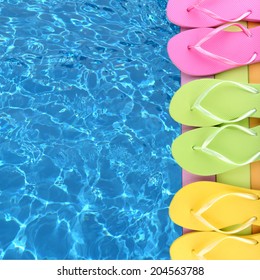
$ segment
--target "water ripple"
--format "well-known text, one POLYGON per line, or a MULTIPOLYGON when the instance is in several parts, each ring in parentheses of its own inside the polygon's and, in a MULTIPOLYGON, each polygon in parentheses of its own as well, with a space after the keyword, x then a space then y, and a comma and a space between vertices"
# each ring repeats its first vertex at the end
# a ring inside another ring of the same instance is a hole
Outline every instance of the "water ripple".
POLYGON ((169 259, 169 245, 180 233, 180 229, 169 220, 168 209, 171 198, 181 185, 181 171, 171 157, 170 148, 171 142, 180 132, 179 126, 169 117, 168 106, 173 93, 179 86, 179 72, 169 61, 166 51, 167 41, 179 30, 165 19, 166 0, 100 0, 77 1, 63 0, 8 0, 0 2, 1 19, 0 42, 0 139, 0 259, 169 259))

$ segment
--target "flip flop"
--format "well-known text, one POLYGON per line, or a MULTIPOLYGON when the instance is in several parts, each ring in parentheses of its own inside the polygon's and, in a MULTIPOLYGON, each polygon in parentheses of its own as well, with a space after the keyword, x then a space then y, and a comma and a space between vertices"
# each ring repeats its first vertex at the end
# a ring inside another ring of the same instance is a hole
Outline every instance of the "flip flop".
POLYGON ((258 190, 246 189, 216 182, 199 181, 183 187, 176 193, 170 205, 169 214, 174 223, 186 228, 199 231, 213 231, 226 234, 236 234, 253 225, 260 226, 260 191, 258 190), (232 229, 224 229, 226 228, 232 226, 232 229))
POLYGON ((260 260, 260 234, 256 234, 244 236, 238 236, 230 235, 228 236, 224 234, 213 232, 194 232, 185 234, 180 237, 174 241, 170 249, 170 255, 172 260, 260 260))
POLYGON ((260 84, 243 84, 232 81, 227 81, 215 79, 201 79, 199 80, 195 80, 182 86, 174 95, 170 104, 170 114, 174 120, 182 124, 190 126, 213 126, 223 123, 225 124, 237 122, 249 117, 256 117, 260 118, 260 84))
POLYGON ((231 22, 237 22, 241 20, 259 22, 260 20, 260 13, 259 0, 248 0, 246 1, 236 0, 214 1, 206 0, 169 0, 167 6, 166 10, 168 19, 175 24, 180 26, 189 28, 200 27, 212 27, 220 25, 224 23, 231 22))
POLYGON ((212 75, 241 66, 250 64, 260 62, 260 39, 260 26, 250 29, 247 28, 240 24, 235 23, 233 24, 226 24, 215 29, 213 28, 201 28, 188 30, 180 33, 169 40, 167 48, 169 56, 173 63, 183 72, 189 75, 196 76, 207 76, 212 75), (243 31, 235 32, 225 31, 224 29, 231 26, 238 26, 243 31))
POLYGON ((260 125, 253 128, 248 128, 241 126, 231 124, 219 127, 207 127, 194 129, 184 133, 175 139, 172 146, 172 154, 178 164, 184 169, 191 173, 204 176, 219 174, 253 162, 260 159, 260 125))

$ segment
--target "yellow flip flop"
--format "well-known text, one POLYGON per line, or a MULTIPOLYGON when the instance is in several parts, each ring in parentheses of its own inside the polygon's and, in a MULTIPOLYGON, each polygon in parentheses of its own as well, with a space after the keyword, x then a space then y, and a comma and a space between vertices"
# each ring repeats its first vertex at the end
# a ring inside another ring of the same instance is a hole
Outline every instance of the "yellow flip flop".
POLYGON ((185 234, 174 241, 170 249, 170 253, 171 259, 176 260, 260 260, 260 234, 258 234, 243 236, 227 235, 215 232, 194 232, 192 233, 185 234))
POLYGON ((216 182, 211 182, 204 181, 200 182, 196 182, 188 185, 179 190, 174 197, 170 205, 169 214, 172 220, 177 224, 185 228, 201 231, 214 231, 227 234, 235 234, 252 225, 256 225, 260 226, 260 191, 258 190, 246 189, 216 182), (232 231, 224 228, 232 226, 232 231))

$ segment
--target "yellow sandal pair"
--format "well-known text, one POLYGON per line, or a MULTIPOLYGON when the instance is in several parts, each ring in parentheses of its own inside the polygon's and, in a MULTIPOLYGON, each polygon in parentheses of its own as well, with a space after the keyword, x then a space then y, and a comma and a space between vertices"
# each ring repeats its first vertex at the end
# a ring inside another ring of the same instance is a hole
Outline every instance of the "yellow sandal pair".
POLYGON ((260 191, 250 189, 250 190, 225 184, 203 181, 205 182, 196 182, 184 187, 176 193, 171 203, 169 212, 172 220, 177 224, 183 227, 198 231, 186 234, 177 239, 171 246, 170 253, 172 259, 185 260, 207 259, 216 260, 260 260, 260 234, 241 236, 239 234, 242 230, 254 225, 260 226, 260 191))

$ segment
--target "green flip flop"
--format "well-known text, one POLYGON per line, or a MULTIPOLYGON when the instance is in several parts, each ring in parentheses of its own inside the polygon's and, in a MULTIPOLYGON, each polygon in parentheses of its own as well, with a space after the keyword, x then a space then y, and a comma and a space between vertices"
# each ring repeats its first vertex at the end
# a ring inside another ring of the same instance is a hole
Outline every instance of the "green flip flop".
POLYGON ((196 80, 182 86, 175 94, 170 103, 170 114, 174 120, 182 124, 192 126, 213 126, 223 123, 225 124, 237 122, 248 117, 255 117, 260 118, 260 84, 243 84, 231 81, 227 81, 215 79, 199 79, 201 80, 196 80))
POLYGON ((260 126, 255 127, 250 129, 242 126, 230 124, 219 127, 210 127, 198 128, 184 133, 175 139, 172 146, 172 154, 178 164, 184 169, 191 173, 204 176, 213 175, 225 172, 240 166, 245 165, 260 159, 260 126))

